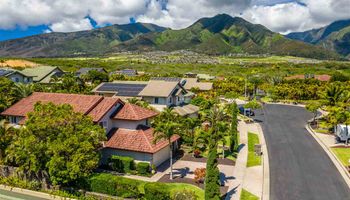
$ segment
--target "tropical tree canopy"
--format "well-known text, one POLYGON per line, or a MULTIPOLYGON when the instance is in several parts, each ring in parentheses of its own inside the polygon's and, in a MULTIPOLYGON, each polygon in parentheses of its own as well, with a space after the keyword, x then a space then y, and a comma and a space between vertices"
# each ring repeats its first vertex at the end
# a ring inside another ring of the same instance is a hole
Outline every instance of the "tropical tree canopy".
POLYGON ((57 106, 51 103, 45 104, 37 103, 34 108, 34 111, 28 114, 28 118, 23 128, 19 129, 17 134, 6 151, 6 161, 20 167, 23 171, 35 173, 41 171, 47 171, 53 184, 57 185, 66 184, 76 180, 79 178, 88 176, 97 166, 99 161, 99 154, 98 150, 102 141, 106 139, 104 130, 99 126, 94 124, 91 118, 80 113, 75 113, 70 105, 65 104, 57 106))

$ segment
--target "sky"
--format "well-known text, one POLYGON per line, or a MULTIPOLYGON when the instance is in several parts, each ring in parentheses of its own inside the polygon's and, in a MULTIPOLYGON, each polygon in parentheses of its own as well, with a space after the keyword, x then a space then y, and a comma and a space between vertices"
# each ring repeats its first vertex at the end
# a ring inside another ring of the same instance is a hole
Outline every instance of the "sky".
POLYGON ((175 29, 179 29, 187 27, 202 17, 211 17, 217 14, 225 13, 234 16, 239 16, 253 23, 262 24, 273 31, 285 34, 291 32, 303 31, 324 26, 341 19, 350 19, 350 0, 69 0, 0 0, 0 40, 5 40, 38 34, 53 32, 71 32, 84 30, 88 30, 113 24, 123 24, 139 22, 153 23, 158 25, 175 29))

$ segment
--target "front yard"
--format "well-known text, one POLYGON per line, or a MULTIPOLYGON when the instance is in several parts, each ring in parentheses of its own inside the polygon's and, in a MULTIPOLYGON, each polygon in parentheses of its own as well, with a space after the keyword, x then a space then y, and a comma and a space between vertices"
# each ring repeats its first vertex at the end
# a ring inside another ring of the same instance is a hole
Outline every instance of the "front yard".
POLYGON ((247 191, 248 190, 242 189, 241 196, 240 195, 240 200, 257 200, 260 199, 256 196, 247 191))
POLYGON ((254 145, 256 144, 260 144, 258 135, 254 133, 248 132, 248 154, 247 167, 258 166, 256 165, 261 165, 261 156, 256 155, 254 151, 254 145))

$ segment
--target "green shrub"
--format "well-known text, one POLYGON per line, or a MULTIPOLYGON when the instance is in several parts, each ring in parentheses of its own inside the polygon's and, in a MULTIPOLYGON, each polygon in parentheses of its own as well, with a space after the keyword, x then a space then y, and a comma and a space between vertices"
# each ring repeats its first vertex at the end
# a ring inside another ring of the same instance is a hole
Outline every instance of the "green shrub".
POLYGON ((0 177, 0 184, 2 184, 10 186, 22 188, 31 190, 35 190, 37 191, 41 189, 42 187, 41 183, 37 181, 29 181, 23 180, 19 178, 12 176, 8 177, 0 177))
POLYGON ((146 162, 140 162, 137 164, 137 168, 136 166, 138 174, 143 175, 148 175, 150 172, 150 164, 146 162))
POLYGON ((167 185, 160 183, 148 183, 144 185, 145 194, 144 196, 145 200, 167 200, 171 199, 169 190, 167 185))
POLYGON ((89 187, 88 189, 93 192, 101 193, 110 195, 115 196, 127 198, 136 198, 141 196, 141 191, 140 193, 139 186, 144 183, 139 181, 138 181, 116 176, 109 174, 105 174, 101 173, 103 174, 97 174, 89 178, 89 187))
POLYGON ((112 171, 113 170, 122 173, 129 173, 135 168, 134 159, 130 157, 126 157, 113 155, 109 160, 109 161, 111 164, 112 171))

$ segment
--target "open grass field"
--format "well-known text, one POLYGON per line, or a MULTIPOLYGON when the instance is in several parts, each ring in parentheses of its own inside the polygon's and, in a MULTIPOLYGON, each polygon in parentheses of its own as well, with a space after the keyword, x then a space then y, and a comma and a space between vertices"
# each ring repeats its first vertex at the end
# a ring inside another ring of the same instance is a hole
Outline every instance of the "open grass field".
POLYGON ((18 68, 29 68, 38 66, 40 64, 33 62, 21 59, 12 59, 4 60, 0 59, 0 67, 18 68))
POLYGON ((341 161, 344 166, 349 166, 350 164, 350 148, 331 148, 332 150, 341 161))
POLYGON ((248 136, 248 154, 247 167, 251 167, 254 166, 261 165, 261 156, 257 156, 254 151, 254 145, 260 143, 259 140, 258 135, 254 133, 250 133, 249 131, 248 136))

